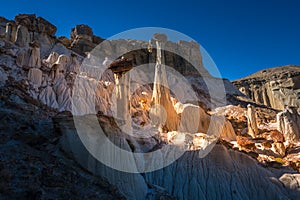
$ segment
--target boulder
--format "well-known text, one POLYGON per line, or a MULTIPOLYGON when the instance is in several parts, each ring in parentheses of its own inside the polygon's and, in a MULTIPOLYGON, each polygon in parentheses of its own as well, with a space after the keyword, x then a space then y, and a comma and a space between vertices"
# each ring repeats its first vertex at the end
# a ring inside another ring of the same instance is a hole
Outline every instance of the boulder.
POLYGON ((223 124, 221 125, 222 129, 220 134, 220 138, 221 138, 227 141, 235 141, 236 139, 236 134, 234 129, 231 123, 227 120, 221 119, 221 120, 223 124))
POLYGON ((285 145, 281 142, 275 142, 272 144, 272 148, 273 152, 274 152, 281 156, 282 157, 284 157, 286 154, 286 150, 285 145))
POLYGON ((190 104, 182 104, 178 102, 178 103, 175 104, 175 109, 178 114, 181 114, 180 124, 179 131, 183 132, 194 133, 204 133, 210 135, 215 135, 216 137, 220 136, 223 139, 228 141, 232 141, 236 140, 236 135, 231 123, 224 118, 225 117, 215 116, 211 116, 205 113, 205 112, 201 107, 190 104))
POLYGON ((181 103, 177 102, 179 103, 175 104, 176 112, 179 114, 181 114, 180 125, 179 131, 183 132, 196 133, 198 132, 207 133, 210 122, 210 118, 201 107, 191 104, 184 104, 180 105, 181 103))
POLYGON ((300 174, 284 173, 279 179, 282 184, 288 189, 291 191, 290 194, 291 195, 290 198, 293 199, 299 199, 300 187, 300 174), (297 193, 293 192, 296 191, 297 191, 297 193))

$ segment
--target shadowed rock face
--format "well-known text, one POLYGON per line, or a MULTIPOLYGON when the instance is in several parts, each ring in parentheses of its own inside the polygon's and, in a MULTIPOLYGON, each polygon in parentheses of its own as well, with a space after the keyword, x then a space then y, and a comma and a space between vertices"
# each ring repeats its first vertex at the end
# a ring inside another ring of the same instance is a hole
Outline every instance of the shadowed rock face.
POLYGON ((82 55, 85 55, 85 53, 92 51, 99 43, 103 41, 103 39, 93 34, 92 28, 87 25, 81 24, 82 25, 77 25, 72 29, 71 34, 71 38, 69 43, 64 41, 66 41, 66 39, 62 40, 64 44, 71 48, 74 51, 82 55))
POLYGON ((234 85, 239 88, 240 91, 253 100, 257 103, 263 104, 279 110, 283 110, 285 105, 300 107, 300 66, 285 66, 283 67, 273 68, 261 71, 247 77, 234 81, 233 82, 234 85))
MULTIPOLYGON (((246 154, 228 149, 225 146, 217 144, 209 154, 204 158, 199 158, 199 151, 187 151, 176 161, 170 165, 160 170, 146 173, 142 177, 141 175, 115 171, 105 166, 87 153, 75 130, 72 118, 64 116, 61 120, 57 118, 54 120, 56 125, 64 134, 62 142, 64 150, 77 160, 83 167, 96 174, 105 177, 114 184, 119 184, 120 191, 129 199, 150 199, 151 194, 149 185, 153 185, 159 188, 164 188, 168 193, 180 199, 273 199, 293 199, 298 195, 296 183, 300 181, 295 174, 290 170, 271 170, 260 165, 253 159, 246 154), (125 180, 130 180, 125 184, 121 184, 125 180)), ((130 152, 130 143, 126 140, 126 136, 118 131, 112 124, 107 124, 106 129, 110 139, 117 145, 130 152)), ((89 119, 89 117, 84 118, 89 119)))
POLYGON ((17 25, 22 25, 28 28, 29 31, 32 32, 44 33, 50 36, 53 36, 56 32, 57 28, 52 24, 48 21, 41 17, 36 17, 36 15, 34 14, 20 14, 15 17, 16 26, 17 25))
POLYGON ((1 17, 0 24, 0 35, 5 35, 6 39, 11 42, 15 42, 19 47, 27 47, 29 42, 33 42, 34 41, 39 42, 43 47, 55 44, 55 35, 57 28, 52 24, 48 21, 41 17, 38 17, 34 14, 18 14, 14 20, 7 20, 1 17), (4 31, 5 29, 5 33, 3 33, 4 31))
POLYGON ((42 108, 41 105, 33 105, 29 97, 24 98, 16 96, 24 92, 18 87, 0 87, 0 171, 0 199, 99 199, 104 199, 108 200, 125 199, 116 188, 103 179, 95 176, 82 169, 78 164, 69 158, 60 150, 59 145, 60 133, 54 129, 53 123, 51 117, 55 115, 55 110, 42 108))
POLYGON ((277 114, 277 129, 283 134, 284 134, 285 139, 288 140, 292 141, 300 138, 300 116, 297 111, 295 107, 286 107, 285 110, 277 114))

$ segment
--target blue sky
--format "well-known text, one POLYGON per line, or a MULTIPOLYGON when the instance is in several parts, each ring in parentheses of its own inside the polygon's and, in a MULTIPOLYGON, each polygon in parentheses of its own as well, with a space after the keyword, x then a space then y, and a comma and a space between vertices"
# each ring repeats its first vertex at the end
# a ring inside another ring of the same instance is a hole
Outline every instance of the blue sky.
POLYGON ((1 3, 1 15, 12 20, 17 13, 34 13, 45 18, 57 26, 58 30, 56 35, 64 35, 69 36, 71 28, 78 24, 87 24, 91 26, 95 34, 105 38, 109 37, 123 31, 134 28, 151 26, 169 28, 184 33, 199 42, 207 51, 213 59, 220 71, 222 76, 231 80, 246 76, 259 70, 272 67, 290 64, 300 65, 300 1, 294 0, 268 0, 263 1, 253 0, 230 0, 180 1, 176 0, 170 1, 155 0, 147 1, 138 0, 114 1, 86 0, 82 1, 70 0, 61 1, 57 0, 9 0, 1 3))

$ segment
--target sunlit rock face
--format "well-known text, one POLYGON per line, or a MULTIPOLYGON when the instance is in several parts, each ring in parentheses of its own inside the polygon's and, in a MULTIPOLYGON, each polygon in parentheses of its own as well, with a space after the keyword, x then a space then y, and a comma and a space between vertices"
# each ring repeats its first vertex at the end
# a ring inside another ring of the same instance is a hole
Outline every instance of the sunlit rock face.
POLYGON ((251 135, 254 139, 258 134, 259 133, 258 130, 256 118, 256 113, 254 107, 249 104, 247 107, 248 108, 247 110, 247 114, 248 130, 248 134, 251 135))
POLYGON ((204 109, 198 106, 191 104, 182 104, 179 102, 175 104, 175 106, 176 112, 181 115, 180 122, 179 130, 184 132, 195 133, 205 133, 209 135, 213 135, 216 137, 220 137, 225 140, 230 141, 232 141, 236 139, 236 135, 234 130, 230 122, 225 119, 224 117, 218 116, 211 116, 206 113, 204 109))
POLYGON ((43 59, 42 62, 49 68, 51 68, 53 64, 57 61, 59 54, 55 52, 51 52, 47 59, 43 59))
POLYGON ((182 104, 179 102, 175 104, 176 112, 181 115, 180 125, 179 130, 181 131, 193 133, 201 132, 203 133, 207 133, 209 126, 209 125, 211 121, 209 116, 205 113, 204 109, 198 106, 191 104, 182 104))
POLYGON ((170 92, 168 84, 165 66, 165 58, 162 49, 164 49, 165 42, 167 41, 167 37, 162 34, 155 34, 154 37, 156 41, 157 51, 157 59, 155 67, 154 85, 153 88, 152 103, 155 107, 150 110, 150 115, 155 116, 151 118, 156 122, 154 122, 157 126, 161 126, 162 129, 169 131, 173 131, 178 130, 179 121, 179 117, 176 112, 172 103, 171 98, 170 92))
POLYGON ((279 110, 283 110, 285 105, 300 107, 300 100, 299 96, 300 92, 300 66, 285 66, 281 67, 273 68, 261 71, 247 77, 234 81, 233 80, 233 84, 244 94, 249 97, 256 102, 279 110))

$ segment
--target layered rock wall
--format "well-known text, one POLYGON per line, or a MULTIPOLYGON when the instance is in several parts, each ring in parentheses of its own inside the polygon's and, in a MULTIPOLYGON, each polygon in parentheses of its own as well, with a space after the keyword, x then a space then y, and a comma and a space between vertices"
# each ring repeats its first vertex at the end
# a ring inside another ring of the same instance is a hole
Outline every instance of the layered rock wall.
POLYGON ((283 110, 285 105, 300 107, 300 66, 285 66, 261 71, 254 74, 245 78, 234 81, 233 80, 233 84, 245 95, 249 97, 257 103, 266 105, 275 109, 279 110, 283 110))

